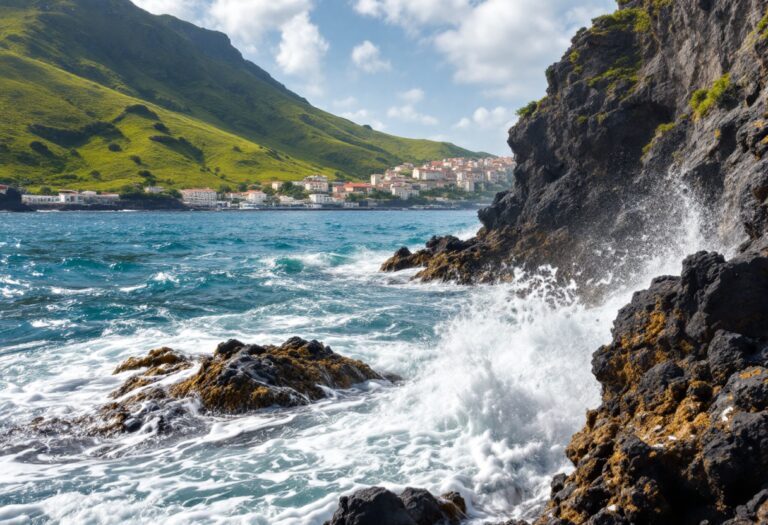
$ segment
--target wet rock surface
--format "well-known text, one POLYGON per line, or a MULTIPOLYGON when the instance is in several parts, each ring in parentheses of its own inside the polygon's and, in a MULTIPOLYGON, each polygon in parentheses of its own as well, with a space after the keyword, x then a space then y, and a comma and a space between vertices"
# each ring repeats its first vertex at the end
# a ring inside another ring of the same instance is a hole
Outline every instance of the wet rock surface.
POLYGON ((458 524, 466 515, 466 506, 462 497, 454 492, 438 497, 423 489, 406 488, 399 496, 383 487, 373 487, 359 490, 350 496, 341 496, 338 508, 330 521, 325 522, 325 525, 451 525, 458 524))
POLYGON ((576 469, 570 476, 559 475, 553 480, 551 502, 537 525, 606 524, 638 524, 765 523, 768 512, 768 340, 768 258, 757 254, 743 255, 727 262, 719 254, 702 252, 685 260, 681 277, 660 277, 647 290, 635 293, 631 303, 620 311, 614 325, 612 343, 599 349, 593 356, 593 372, 602 385, 602 405, 588 413, 586 426, 572 438, 566 452, 576 469))
POLYGON ((768 94, 768 39, 760 24, 767 10, 763 0, 624 0, 618 13, 598 18, 591 28, 579 31, 562 60, 547 69, 547 96, 530 107, 510 131, 509 143, 518 161, 513 189, 498 195, 492 205, 478 213, 483 226, 473 239, 446 249, 435 248, 443 242, 452 244, 451 237, 432 239, 425 249, 409 256, 399 252, 382 267, 388 272, 416 266, 422 280, 453 280, 464 283, 504 280, 514 266, 556 265, 561 276, 592 288, 610 270, 615 281, 632 276, 642 262, 678 240, 688 199, 704 207, 710 234, 733 246, 746 239, 745 249, 762 239, 768 225, 768 94))
POLYGON ((99 408, 96 413, 68 420, 36 418, 25 428, 12 429, 10 436, 30 431, 37 435, 109 436, 151 429, 163 434, 199 430, 204 426, 197 414, 236 415, 273 407, 293 407, 308 404, 326 397, 330 390, 347 389, 369 380, 398 380, 395 376, 382 376, 364 363, 337 354, 321 343, 293 337, 281 345, 249 345, 236 340, 230 340, 219 345, 213 355, 195 359, 166 347, 151 350, 146 356, 130 358, 116 368, 114 374, 133 372, 110 396, 113 400, 99 408))

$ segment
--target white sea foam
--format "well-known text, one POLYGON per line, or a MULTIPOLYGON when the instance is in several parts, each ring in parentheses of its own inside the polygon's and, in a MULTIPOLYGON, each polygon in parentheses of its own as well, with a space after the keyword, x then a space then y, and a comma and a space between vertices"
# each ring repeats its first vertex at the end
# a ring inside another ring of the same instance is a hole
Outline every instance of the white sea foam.
MULTIPOLYGON (((373 288, 400 293, 404 301, 428 305, 445 316, 434 320, 435 332, 422 337, 402 336, 396 323, 360 326, 399 315, 398 305, 368 302, 362 307, 324 303, 313 295, 294 299, 288 310, 256 304, 251 311, 178 320, 171 329, 138 328, 128 336, 117 329, 89 342, 58 346, 56 360, 42 358, 39 353, 0 356, 0 367, 8 381, 0 386, 0 415, 21 424, 30 414, 69 416, 97 407, 124 378, 110 375, 117 362, 163 344, 191 354, 210 353, 219 341, 232 337, 245 341, 275 343, 295 334, 323 340, 342 353, 365 360, 377 368, 401 374, 406 382, 396 386, 372 383, 308 407, 232 418, 208 418, 205 432, 164 441, 149 433, 77 452, 66 461, 27 450, 0 457, 0 493, 19 493, 26 484, 42 492, 0 509, 0 518, 14 522, 45 519, 62 523, 250 523, 276 525, 319 525, 332 514, 339 495, 376 483, 398 491, 408 485, 425 487, 435 492, 458 490, 467 498, 475 522, 532 515, 547 496, 550 476, 569 467, 563 451, 572 433, 583 424, 585 411, 599 401, 599 386, 590 373, 591 353, 610 338, 611 321, 634 289, 646 286, 653 275, 678 272, 683 255, 709 246, 696 205, 684 199, 683 219, 670 224, 666 233, 680 241, 649 261, 635 279, 598 306, 584 306, 575 297, 573 288, 557 288, 548 271, 532 275, 519 274, 513 283, 472 288, 410 282, 406 276, 378 274, 378 266, 387 254, 360 250, 348 256, 315 253, 289 257, 319 275, 314 289, 373 288), (23 373, 35 368, 34 378, 23 373)), ((257 275, 297 290, 303 285, 282 274, 279 256, 254 269, 257 275)), ((162 282, 176 277, 162 271, 154 276, 162 282)))

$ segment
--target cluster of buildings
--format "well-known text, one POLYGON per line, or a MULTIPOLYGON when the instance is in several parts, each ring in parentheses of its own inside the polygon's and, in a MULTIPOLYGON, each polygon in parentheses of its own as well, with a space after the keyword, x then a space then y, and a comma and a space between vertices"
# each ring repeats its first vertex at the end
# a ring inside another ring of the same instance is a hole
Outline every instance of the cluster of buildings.
MULTIPOLYGON (((258 188, 242 192, 221 193, 209 188, 195 188, 180 190, 182 202, 188 207, 203 209, 257 209, 267 207, 303 207, 314 208, 333 207, 352 208, 359 207, 361 201, 367 201, 368 206, 375 206, 377 202, 391 200, 405 201, 431 190, 450 189, 473 193, 509 183, 516 163, 512 157, 491 157, 481 159, 453 158, 429 162, 419 166, 407 163, 370 176, 370 183, 360 182, 330 181, 326 176, 318 175, 309 176, 297 181, 273 181, 265 192, 258 188)), ((120 199, 119 194, 87 191, 60 190, 56 195, 22 194, 22 202, 31 206, 91 205, 116 205, 120 199)), ((147 194, 165 193, 164 187, 151 186, 144 189, 147 194)), ((438 201, 450 200, 445 198, 434 198, 438 201)))
POLYGON ((411 164, 404 164, 388 170, 382 174, 371 174, 371 184, 375 189, 388 192, 397 197, 406 199, 423 191, 446 188, 454 188, 470 193, 484 190, 494 185, 510 183, 515 165, 514 159, 510 157, 491 157, 482 159, 454 158, 429 162, 417 167, 411 164))
POLYGON ((119 194, 111 193, 98 193, 94 191, 88 191, 60 190, 57 194, 51 195, 22 194, 22 202, 30 206, 76 205, 115 205, 120 199, 119 194))

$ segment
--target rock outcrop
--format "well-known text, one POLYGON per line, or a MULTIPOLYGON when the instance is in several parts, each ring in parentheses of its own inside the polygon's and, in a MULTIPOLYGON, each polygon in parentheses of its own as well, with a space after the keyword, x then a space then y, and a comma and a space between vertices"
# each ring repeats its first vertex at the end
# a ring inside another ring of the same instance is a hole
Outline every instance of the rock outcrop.
POLYGON ((478 213, 483 226, 476 237, 459 245, 449 238, 432 240, 426 249, 410 255, 400 253, 385 264, 383 270, 423 267, 418 277, 426 280, 445 279, 467 283, 499 280, 513 266, 535 267, 546 264, 558 267, 561 276, 592 286, 610 270, 615 279, 630 276, 642 261, 662 247, 678 241, 686 199, 694 200, 705 208, 714 232, 729 246, 758 244, 768 225, 768 94, 768 16, 765 0, 621 0, 618 12, 595 19, 593 27, 579 31, 562 60, 547 70, 547 97, 522 109, 520 121, 510 130, 509 143, 518 161, 513 189, 498 195, 492 205, 478 213))
POLYGON ((406 488, 399 496, 381 487, 371 487, 340 498, 339 506, 330 521, 325 522, 325 525, 458 525, 466 515, 466 504, 461 496, 453 491, 438 498, 423 489, 406 488))
POLYGON ((0 211, 23 212, 29 212, 33 210, 22 202, 22 195, 16 188, 7 187, 4 189, 0 189, 0 211))
POLYGON ((13 428, 5 435, 0 435, 0 444, 8 438, 16 439, 28 435, 90 438, 116 435, 144 430, 153 430, 160 434, 201 431, 205 425, 199 415, 238 415, 264 409, 306 405, 326 397, 330 390, 343 390, 370 380, 392 382, 401 379, 393 374, 381 375, 364 363, 337 354, 320 342, 293 337, 281 345, 248 345, 232 339, 219 345, 213 355, 193 358, 166 347, 151 350, 146 356, 129 358, 114 370, 115 375, 135 371, 110 396, 113 400, 92 413, 70 419, 37 417, 24 427, 13 428))
POLYGON ((702 252, 686 259, 681 277, 656 278, 649 289, 635 294, 630 304, 621 310, 614 324, 612 343, 599 349, 593 356, 593 372, 602 385, 602 405, 588 413, 586 426, 572 438, 566 452, 576 469, 570 476, 560 475, 553 480, 551 503, 536 525, 620 524, 679 525, 719 524, 740 525, 766 523, 768 519, 768 257, 752 254, 725 261, 719 254, 702 252))
POLYGON ((150 419, 155 418, 162 429, 170 429, 169 421, 185 412, 185 401, 196 399, 204 412, 221 415, 235 415, 271 407, 290 407, 308 404, 327 396, 325 389, 346 389, 368 380, 386 379, 364 363, 338 355, 318 341, 307 341, 295 336, 279 346, 248 345, 236 340, 230 340, 219 345, 213 355, 203 357, 194 373, 178 381, 167 384, 166 377, 196 365, 193 360, 168 348, 159 348, 140 358, 130 358, 116 368, 115 373, 142 369, 132 376, 110 395, 116 400, 101 408, 96 428, 103 433, 131 432, 139 429, 150 419))

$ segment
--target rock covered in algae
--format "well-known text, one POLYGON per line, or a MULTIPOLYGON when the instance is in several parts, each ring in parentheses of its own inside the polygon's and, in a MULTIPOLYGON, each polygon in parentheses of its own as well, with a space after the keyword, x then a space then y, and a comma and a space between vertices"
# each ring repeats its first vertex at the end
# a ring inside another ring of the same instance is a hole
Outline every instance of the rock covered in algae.
POLYGON ((189 401, 197 400, 204 412, 221 415, 234 415, 271 407, 289 407, 307 404, 325 397, 327 389, 346 389, 365 381, 386 379, 363 362, 344 357, 317 341, 307 341, 295 336, 279 346, 248 345, 236 340, 230 340, 219 345, 213 355, 202 357, 197 370, 176 382, 168 384, 167 377, 195 366, 192 359, 169 348, 160 348, 150 351, 147 356, 129 359, 116 368, 115 373, 143 369, 130 377, 110 395, 116 400, 102 407, 96 428, 103 433, 134 431, 141 427, 151 418, 155 418, 161 430, 172 428, 171 421, 189 413, 189 401))
POLYGON ((602 405, 588 413, 586 426, 572 438, 566 452, 576 469, 570 476, 558 476, 553 483, 551 501, 537 525, 612 524, 727 524, 768 523, 768 301, 768 258, 754 254, 741 256, 727 262, 719 254, 702 252, 685 259, 682 276, 655 279, 649 289, 635 294, 630 304, 621 310, 614 324, 612 343, 599 349, 593 356, 593 372, 602 385, 602 405))

